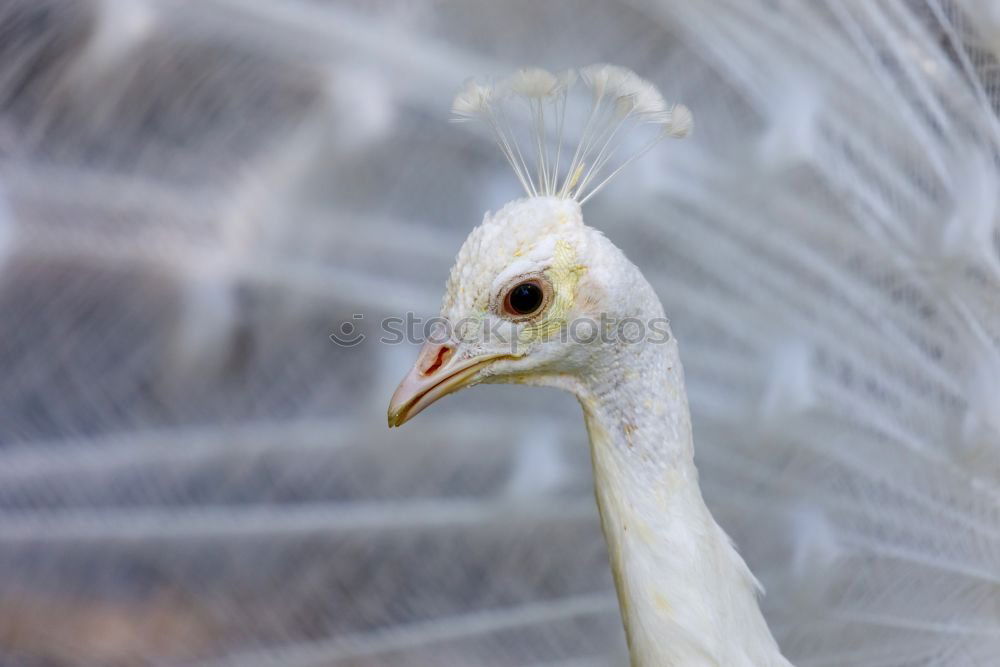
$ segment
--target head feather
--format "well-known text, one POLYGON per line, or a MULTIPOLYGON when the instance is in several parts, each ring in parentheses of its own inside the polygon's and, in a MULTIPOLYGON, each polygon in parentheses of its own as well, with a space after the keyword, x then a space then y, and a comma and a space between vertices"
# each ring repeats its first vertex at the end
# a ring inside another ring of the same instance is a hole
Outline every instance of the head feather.
POLYGON ((655 86, 627 68, 606 64, 594 64, 575 71, 570 69, 557 75, 538 67, 522 68, 498 84, 486 86, 469 79, 454 99, 452 110, 456 120, 480 119, 491 129, 498 146, 513 169, 528 196, 554 196, 584 202, 601 189, 625 167, 666 137, 681 138, 690 133, 693 118, 686 106, 668 104, 655 86), (572 91, 578 82, 591 93, 590 107, 581 128, 566 128, 567 110, 572 91), (644 131, 647 140, 624 158, 618 148, 644 131), (576 145, 565 140, 566 130, 576 131, 576 145), (528 113, 527 118, 516 116, 525 106, 528 113), (553 144, 549 135, 553 128, 556 138, 553 144), (654 125, 652 134, 645 128, 654 125), (525 103, 517 106, 515 99, 525 103))

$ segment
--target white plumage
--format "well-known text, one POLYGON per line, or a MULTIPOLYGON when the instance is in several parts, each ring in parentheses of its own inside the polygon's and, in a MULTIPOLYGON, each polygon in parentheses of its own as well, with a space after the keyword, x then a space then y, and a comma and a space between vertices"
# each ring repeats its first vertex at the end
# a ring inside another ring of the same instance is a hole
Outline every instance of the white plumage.
POLYGON ((384 433, 383 398, 414 351, 373 343, 338 349, 326 336, 361 311, 361 330, 376 338, 381 316, 435 313, 446 266, 478 217, 518 195, 489 142, 447 124, 447 98, 470 72, 503 73, 530 62, 559 68, 609 59, 636 70, 698 117, 694 136, 647 155, 587 204, 586 217, 640 266, 666 308, 681 346, 705 501, 767 590, 763 611, 785 655, 796 665, 983 665, 999 654, 1000 440, 996 401, 1000 362, 1000 254, 997 236, 997 63, 1000 29, 990 2, 710 2, 317 3, 149 2, 121 19, 122 45, 107 43, 115 3, 18 0, 0 5, 0 190, 9 215, 0 215, 0 445, 0 661, 16 664, 119 662, 339 665, 622 665, 624 644, 592 494, 585 432, 571 398, 518 387, 480 388, 451 399, 400 432, 384 433), (545 476, 523 474, 537 450, 521 444, 554 432, 545 476), (350 112, 370 104, 389 105, 358 133, 350 112), (69 66, 86 52, 100 54, 97 73, 69 66))
POLYGON ((655 292, 641 273, 603 234, 585 225, 580 206, 665 136, 683 137, 692 126, 691 115, 682 105, 669 107, 655 87, 624 67, 602 64, 582 67, 580 76, 592 99, 576 144, 566 147, 573 159, 560 171, 569 90, 577 75, 572 69, 558 76, 539 68, 525 68, 493 87, 467 82, 452 106, 462 119, 478 118, 488 126, 527 195, 486 216, 463 243, 448 281, 439 321, 442 331, 428 340, 390 400, 388 426, 399 426, 442 397, 481 382, 553 387, 574 395, 584 411, 595 481, 595 493, 632 664, 636 667, 671 665, 787 666, 758 606, 759 584, 704 504, 694 461, 690 413, 678 347, 655 292), (518 121, 506 105, 526 102, 533 131, 524 149, 512 129, 518 121), (632 154, 622 155, 628 132, 653 124, 654 135, 632 154), (551 126, 559 131, 554 150, 548 146, 551 126), (619 165, 601 173, 617 154, 619 165), (534 146, 534 160, 524 158, 534 146))

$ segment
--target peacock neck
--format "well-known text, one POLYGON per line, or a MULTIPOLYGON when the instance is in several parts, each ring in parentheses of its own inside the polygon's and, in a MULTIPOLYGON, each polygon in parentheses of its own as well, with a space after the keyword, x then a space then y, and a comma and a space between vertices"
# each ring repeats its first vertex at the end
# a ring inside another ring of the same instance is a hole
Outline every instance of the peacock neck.
POLYGON ((610 557, 633 667, 673 665, 786 665, 756 603, 759 585, 721 528, 717 525, 703 501, 694 462, 690 415, 676 342, 672 338, 666 342, 619 343, 576 389, 584 411, 591 444, 596 496, 610 557))

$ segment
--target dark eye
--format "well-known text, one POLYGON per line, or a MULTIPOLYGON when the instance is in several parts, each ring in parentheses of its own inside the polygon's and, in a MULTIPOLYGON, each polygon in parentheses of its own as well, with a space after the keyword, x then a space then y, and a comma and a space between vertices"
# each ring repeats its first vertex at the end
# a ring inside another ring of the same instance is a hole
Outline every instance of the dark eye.
POLYGON ((505 309, 508 313, 518 316, 529 315, 535 312, 542 306, 545 296, 542 287, 534 281, 527 281, 514 286, 507 294, 505 301, 505 309))

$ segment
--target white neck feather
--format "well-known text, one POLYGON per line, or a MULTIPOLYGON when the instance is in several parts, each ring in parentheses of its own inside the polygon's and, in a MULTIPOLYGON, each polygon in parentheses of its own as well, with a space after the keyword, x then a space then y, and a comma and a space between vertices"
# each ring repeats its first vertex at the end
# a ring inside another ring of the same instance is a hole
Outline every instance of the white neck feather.
MULTIPOLYGON (((619 345, 617 353, 575 388, 585 414, 591 445, 597 500, 608 546, 633 666, 698 665, 787 665, 758 608, 759 585, 703 502, 694 461, 690 416, 676 341, 619 345)), ((662 307, 647 284, 649 299, 647 317, 662 317, 662 307)))

